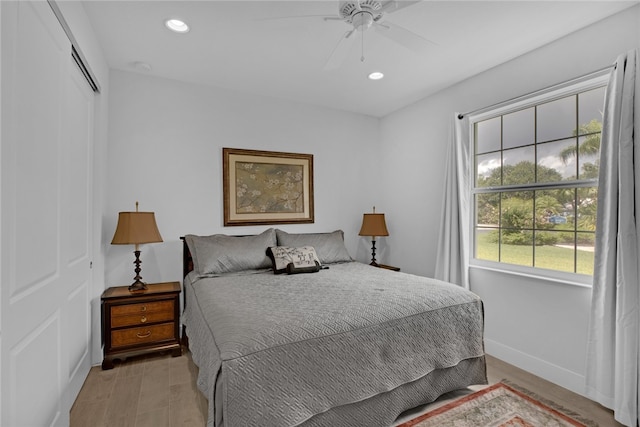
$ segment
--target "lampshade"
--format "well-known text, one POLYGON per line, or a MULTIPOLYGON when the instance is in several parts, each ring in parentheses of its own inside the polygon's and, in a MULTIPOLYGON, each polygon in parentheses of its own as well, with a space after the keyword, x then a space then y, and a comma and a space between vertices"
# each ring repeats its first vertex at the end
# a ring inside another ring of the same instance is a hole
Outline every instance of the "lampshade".
POLYGON ((384 213, 364 213, 363 218, 362 225, 359 234, 361 236, 370 236, 374 237, 379 236, 388 236, 389 234, 386 226, 384 213))
POLYGON ((120 212, 119 215, 117 227, 114 235, 111 244, 137 244, 161 242, 163 241, 158 229, 153 212, 120 212))

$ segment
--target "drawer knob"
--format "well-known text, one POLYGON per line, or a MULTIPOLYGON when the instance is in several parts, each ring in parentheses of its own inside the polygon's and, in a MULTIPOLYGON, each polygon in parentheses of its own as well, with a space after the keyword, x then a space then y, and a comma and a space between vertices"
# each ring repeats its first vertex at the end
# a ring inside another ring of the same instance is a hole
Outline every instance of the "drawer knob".
POLYGON ((146 306, 142 306, 141 309, 142 312, 144 312, 148 309, 147 308, 146 306))
POLYGON ((146 323, 148 319, 147 320, 146 316, 143 315, 140 320, 142 324, 143 323, 146 323))
POLYGON ((151 332, 152 333, 149 329, 145 334, 142 334, 138 332, 136 335, 137 335, 137 337, 142 339, 151 336, 151 332))

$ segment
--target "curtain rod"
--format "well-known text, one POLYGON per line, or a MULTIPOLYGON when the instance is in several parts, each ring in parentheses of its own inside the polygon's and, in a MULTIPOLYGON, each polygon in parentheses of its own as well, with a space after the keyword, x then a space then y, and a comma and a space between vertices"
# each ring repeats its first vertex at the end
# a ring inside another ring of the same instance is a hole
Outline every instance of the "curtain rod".
POLYGON ((616 68, 616 64, 612 64, 588 73, 550 86, 546 88, 537 90, 503 101, 475 110, 458 114, 458 119, 463 119, 466 115, 478 113, 484 111, 490 110, 499 106, 510 103, 542 93, 580 80, 596 75, 612 68, 616 68))

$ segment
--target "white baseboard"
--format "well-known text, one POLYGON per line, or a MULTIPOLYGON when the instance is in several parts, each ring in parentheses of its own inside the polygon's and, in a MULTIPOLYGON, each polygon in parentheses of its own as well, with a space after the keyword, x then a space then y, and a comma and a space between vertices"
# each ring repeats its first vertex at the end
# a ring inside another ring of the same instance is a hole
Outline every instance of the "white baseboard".
POLYGON ((499 359, 531 373, 551 382, 586 397, 585 382, 585 376, 579 374, 548 362, 544 360, 527 354, 498 342, 487 339, 485 339, 485 349, 486 353, 499 359))

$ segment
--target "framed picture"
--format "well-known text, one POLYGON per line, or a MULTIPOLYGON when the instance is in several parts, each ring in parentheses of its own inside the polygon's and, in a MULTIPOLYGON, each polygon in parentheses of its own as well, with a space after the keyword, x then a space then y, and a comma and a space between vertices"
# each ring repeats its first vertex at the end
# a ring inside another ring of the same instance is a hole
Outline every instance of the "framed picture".
POLYGON ((313 155, 278 152, 223 148, 223 174, 224 226, 296 223, 314 223, 313 183, 313 155))

